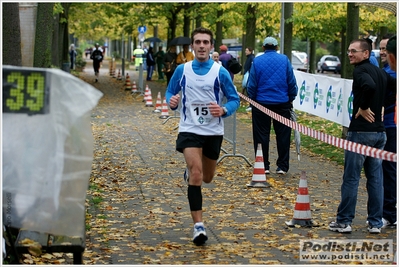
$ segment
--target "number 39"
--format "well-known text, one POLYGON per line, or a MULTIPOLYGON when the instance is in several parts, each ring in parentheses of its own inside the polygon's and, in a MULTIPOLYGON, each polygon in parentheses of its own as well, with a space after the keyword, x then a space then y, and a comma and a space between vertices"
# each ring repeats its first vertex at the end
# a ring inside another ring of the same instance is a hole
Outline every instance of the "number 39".
POLYGON ((12 87, 9 93, 9 98, 7 98, 5 103, 7 108, 11 111, 18 111, 24 108, 28 109, 32 112, 38 112, 43 108, 44 104, 45 83, 45 79, 42 73, 31 73, 26 77, 23 73, 19 72, 11 72, 7 77, 7 82, 9 83, 16 84, 16 86, 12 87))

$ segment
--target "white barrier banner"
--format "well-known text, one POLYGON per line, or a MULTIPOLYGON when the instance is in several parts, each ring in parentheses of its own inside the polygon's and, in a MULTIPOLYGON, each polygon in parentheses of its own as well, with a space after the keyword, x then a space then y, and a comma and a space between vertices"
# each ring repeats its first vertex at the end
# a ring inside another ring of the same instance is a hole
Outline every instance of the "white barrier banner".
POLYGON ((294 75, 295 75, 298 87, 298 94, 293 103, 294 108, 297 110, 303 111, 334 122, 344 126, 348 127, 351 119, 353 103, 352 102, 353 97, 352 94, 352 80, 325 76, 321 75, 312 74, 294 70, 294 75))

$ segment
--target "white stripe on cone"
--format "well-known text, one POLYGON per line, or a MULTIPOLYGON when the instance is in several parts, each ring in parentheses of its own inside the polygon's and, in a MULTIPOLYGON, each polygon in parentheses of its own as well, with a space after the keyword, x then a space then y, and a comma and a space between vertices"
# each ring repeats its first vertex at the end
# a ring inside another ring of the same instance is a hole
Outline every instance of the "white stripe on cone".
POLYGON ((256 156, 252 178, 251 184, 247 184, 248 187, 269 187, 268 183, 266 181, 266 177, 264 165, 263 153, 261 144, 259 142, 256 154, 256 156))
POLYGON ((310 220, 312 216, 311 217, 311 212, 310 210, 306 211, 302 211, 296 210, 294 212, 294 219, 310 220))
POLYGON ((296 202, 299 203, 310 203, 309 195, 297 195, 297 197, 296 202))
POLYGON ((166 101, 166 97, 164 97, 162 108, 162 112, 160 117, 158 118, 165 119, 163 118, 168 118, 169 116, 168 106, 166 101))
POLYGON ((136 93, 137 91, 136 83, 137 82, 133 81, 132 89, 132 93, 136 93))
POLYGON ((158 92, 157 99, 154 112, 158 112, 157 113, 161 112, 162 108, 161 92, 158 92))

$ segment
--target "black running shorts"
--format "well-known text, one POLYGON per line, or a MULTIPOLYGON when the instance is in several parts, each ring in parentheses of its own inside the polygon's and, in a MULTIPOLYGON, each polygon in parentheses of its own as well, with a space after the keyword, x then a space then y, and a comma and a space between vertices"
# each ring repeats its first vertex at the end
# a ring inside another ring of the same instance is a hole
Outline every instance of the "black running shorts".
POLYGON ((178 134, 176 142, 176 150, 182 153, 185 148, 192 147, 202 148, 203 155, 213 160, 217 160, 219 156, 223 139, 223 136, 207 136, 199 135, 192 133, 182 132, 178 134))

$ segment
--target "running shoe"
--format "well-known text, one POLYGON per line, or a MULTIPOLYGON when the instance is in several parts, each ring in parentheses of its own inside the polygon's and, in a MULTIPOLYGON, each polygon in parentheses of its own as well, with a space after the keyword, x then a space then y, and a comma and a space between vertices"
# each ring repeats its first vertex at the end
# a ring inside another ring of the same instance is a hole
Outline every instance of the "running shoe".
POLYGON ((377 234, 381 233, 381 228, 375 227, 373 227, 369 225, 368 229, 369 233, 373 234, 377 234))
POLYGON ((208 238, 206 234, 205 227, 202 225, 196 225, 194 226, 193 237, 193 243, 197 245, 201 245, 205 243, 206 242, 208 238))
POLYGON ((285 170, 284 172, 279 166, 276 170, 276 173, 279 174, 286 174, 285 170))
POLYGON ((334 221, 329 224, 329 230, 332 231, 343 233, 351 233, 352 231, 351 225, 349 224, 341 224, 334 221))
POLYGON ((391 229, 396 228, 397 224, 396 222, 394 223, 389 222, 389 221, 384 218, 382 218, 383 226, 380 228, 386 228, 391 229))

